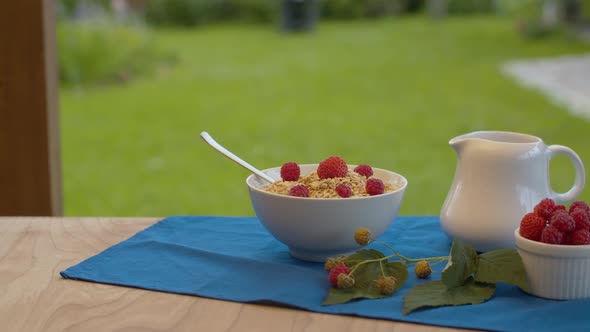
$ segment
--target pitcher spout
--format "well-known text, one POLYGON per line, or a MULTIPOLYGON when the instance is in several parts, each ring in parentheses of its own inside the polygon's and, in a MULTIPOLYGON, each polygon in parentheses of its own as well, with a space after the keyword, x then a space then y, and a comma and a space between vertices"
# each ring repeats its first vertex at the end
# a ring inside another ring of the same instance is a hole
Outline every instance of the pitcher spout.
POLYGON ((449 141, 449 145, 459 154, 467 145, 472 144, 476 142, 483 143, 488 142, 505 142, 508 140, 505 136, 513 134, 511 133, 495 131, 477 131, 458 136, 454 138, 449 141))
POLYGON ((449 144, 456 152, 458 155, 462 151, 467 143, 471 139, 465 135, 461 135, 450 140, 449 144))

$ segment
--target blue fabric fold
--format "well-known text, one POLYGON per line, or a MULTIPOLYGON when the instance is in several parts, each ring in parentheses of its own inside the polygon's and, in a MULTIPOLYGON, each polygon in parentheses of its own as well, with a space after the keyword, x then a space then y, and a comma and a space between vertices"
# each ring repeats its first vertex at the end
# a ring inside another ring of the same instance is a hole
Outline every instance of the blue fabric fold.
MULTIPOLYGON (((81 280, 167 292, 200 296, 232 301, 282 305, 317 312, 350 315, 452 327, 480 329, 495 331, 580 331, 590 328, 590 300, 558 301, 547 300, 528 295, 511 285, 499 284, 494 297, 483 304, 435 308, 420 310, 406 316, 402 316, 402 299, 410 288, 421 282, 411 274, 404 287, 390 298, 373 300, 360 300, 344 304, 321 306, 330 286, 323 264, 300 261, 290 256, 287 247, 273 238, 254 217, 178 216, 163 219, 150 227, 90 258, 61 272, 63 278, 81 280)), ((380 239, 392 245, 402 254, 409 257, 424 257, 447 255, 450 248, 450 242, 441 229, 438 217, 398 217, 390 228, 380 239)), ((439 279, 444 263, 435 266, 431 279, 439 279)), ((387 249, 377 244, 369 245, 386 253, 387 249)))

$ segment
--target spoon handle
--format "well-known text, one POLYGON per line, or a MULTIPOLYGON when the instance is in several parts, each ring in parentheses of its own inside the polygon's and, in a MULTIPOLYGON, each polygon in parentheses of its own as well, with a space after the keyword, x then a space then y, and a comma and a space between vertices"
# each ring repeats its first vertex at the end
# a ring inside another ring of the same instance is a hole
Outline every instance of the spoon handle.
POLYGON ((244 167, 253 173, 270 183, 274 183, 274 180, 259 170, 242 159, 238 157, 228 150, 215 141, 207 132, 201 132, 200 136, 211 146, 238 164, 244 167))

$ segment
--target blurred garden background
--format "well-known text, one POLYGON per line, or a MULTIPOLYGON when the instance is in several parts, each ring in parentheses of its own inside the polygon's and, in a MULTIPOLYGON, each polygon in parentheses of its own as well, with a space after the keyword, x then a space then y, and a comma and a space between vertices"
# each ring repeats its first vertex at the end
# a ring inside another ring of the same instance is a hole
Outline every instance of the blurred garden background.
MULTIPOLYGON (((248 172, 213 150, 199 138, 200 131, 207 131, 223 145, 260 169, 277 166, 285 162, 316 163, 331 155, 339 155, 351 164, 364 163, 402 173, 409 181, 400 215, 438 215, 455 173, 456 155, 447 142, 455 136, 477 130, 502 130, 523 132, 541 137, 548 144, 563 144, 575 150, 590 169, 590 119, 571 114, 565 105, 555 103, 538 90, 526 88, 501 71, 507 61, 589 53, 590 1, 495 0, 324 0, 320 1, 272 0, 61 0, 56 2, 60 89, 60 113, 65 215, 87 216, 253 215, 245 182, 248 172)), ((556 157, 551 163, 551 181, 556 190, 565 191, 573 184, 574 170, 568 158, 556 157)), ((580 198, 590 201, 589 189, 580 198)))

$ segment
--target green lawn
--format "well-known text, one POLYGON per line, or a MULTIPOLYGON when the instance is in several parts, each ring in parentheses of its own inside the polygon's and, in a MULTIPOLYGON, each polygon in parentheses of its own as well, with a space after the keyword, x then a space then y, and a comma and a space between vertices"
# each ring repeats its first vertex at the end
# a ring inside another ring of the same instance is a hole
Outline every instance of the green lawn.
MULTIPOLYGON (((590 48, 561 38, 532 42, 523 40, 515 33, 513 22, 495 18, 472 17, 449 19, 439 22, 421 18, 408 18, 366 22, 322 23, 315 34, 285 36, 266 26, 216 26, 194 30, 162 30, 156 32, 157 44, 178 53, 179 64, 152 77, 134 81, 126 85, 91 89, 61 89, 62 157, 66 215, 119 216, 161 216, 177 214, 253 215, 244 181, 248 173, 206 145, 198 136, 205 129, 221 143, 259 168, 273 167, 287 161, 315 163, 330 155, 340 155, 350 163, 365 163, 399 172, 407 177, 409 184, 400 213, 404 215, 438 214, 454 175, 456 155, 448 145, 449 139, 457 135, 478 130, 499 130, 518 131, 540 136, 549 144, 561 144, 574 148, 590 168, 590 122, 575 118, 537 92, 524 89, 500 73, 499 64, 506 60, 588 52, 590 48)), ((563 192, 573 183, 573 168, 565 157, 558 157, 551 164, 552 184, 563 192)), ((582 198, 590 201, 587 190, 582 198)))

